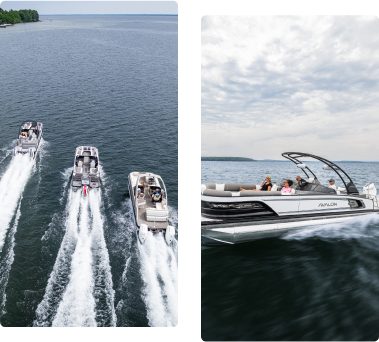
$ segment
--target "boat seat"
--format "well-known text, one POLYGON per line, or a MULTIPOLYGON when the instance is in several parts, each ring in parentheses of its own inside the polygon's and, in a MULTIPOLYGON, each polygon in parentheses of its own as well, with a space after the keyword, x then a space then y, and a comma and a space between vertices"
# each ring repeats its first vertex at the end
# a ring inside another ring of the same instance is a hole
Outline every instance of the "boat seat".
POLYGON ((97 168, 90 168, 90 174, 92 174, 96 175, 97 173, 97 168))
POLYGON ((241 191, 240 194, 241 197, 246 197, 263 196, 281 196, 281 192, 279 191, 241 191))
POLYGON ((146 220, 149 221, 160 221, 158 222, 168 221, 168 210, 166 210, 162 209, 162 210, 154 208, 147 208, 146 211, 146 220))
POLYGON ((75 167, 75 171, 78 175, 78 173, 81 174, 82 174, 82 171, 83 173, 82 167, 77 166, 75 167))
POLYGON ((96 165, 94 160, 91 160, 90 164, 90 168, 95 168, 95 164, 96 165))
POLYGON ((224 186, 224 190, 227 191, 240 191, 240 187, 247 190, 252 190, 257 189, 257 185, 256 184, 252 184, 234 183, 225 183, 224 186))

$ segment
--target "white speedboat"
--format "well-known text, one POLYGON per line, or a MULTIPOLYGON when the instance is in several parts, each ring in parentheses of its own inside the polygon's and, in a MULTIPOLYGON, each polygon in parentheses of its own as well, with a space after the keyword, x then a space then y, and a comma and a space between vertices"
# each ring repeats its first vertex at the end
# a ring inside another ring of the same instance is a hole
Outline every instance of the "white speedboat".
POLYGON ((21 124, 17 141, 17 144, 13 151, 13 155, 22 154, 28 154, 31 158, 35 158, 42 138, 43 130, 43 124, 39 122, 33 121, 26 121, 21 124))
POLYGON ((81 189, 84 197, 86 196, 91 188, 99 188, 100 184, 99 159, 98 149, 94 147, 88 146, 78 146, 76 150, 71 184, 73 189, 76 190, 81 189))
POLYGON ((167 243, 170 244, 174 238, 175 234, 175 228, 169 225, 169 213, 167 199, 167 194, 165 184, 160 176, 152 173, 142 172, 131 172, 128 177, 128 182, 129 192, 132 203, 136 227, 137 235, 142 244, 146 239, 149 231, 155 234, 162 233, 167 243))
POLYGON ((210 183, 201 185, 201 221, 202 243, 207 244, 233 244, 263 239, 283 236, 302 227, 331 223, 342 222, 358 216, 375 213, 379 211, 376 187, 371 183, 365 185, 362 192, 359 192, 348 174, 335 164, 323 158, 310 154, 298 152, 286 152, 281 155, 295 163, 305 174, 308 180, 300 183, 295 181, 291 187, 293 191, 289 196, 280 193, 284 184, 283 180, 274 185, 270 191, 240 191, 240 187, 247 190, 260 189, 260 185, 252 184, 238 184, 232 183, 220 184, 210 183), (324 170, 334 171, 345 185, 335 190, 321 184, 311 169, 298 159, 311 158, 322 162, 324 170))

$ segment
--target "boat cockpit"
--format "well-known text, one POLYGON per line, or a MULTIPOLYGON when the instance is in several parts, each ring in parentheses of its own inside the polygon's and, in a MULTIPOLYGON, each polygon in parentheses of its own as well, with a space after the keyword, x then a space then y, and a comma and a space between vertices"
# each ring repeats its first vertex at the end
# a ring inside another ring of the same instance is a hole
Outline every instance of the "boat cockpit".
POLYGON ((98 149, 94 147, 86 146, 81 146, 76 149, 72 182, 72 187, 80 187, 83 185, 89 185, 90 188, 98 188, 100 180, 99 169, 99 158, 98 149))
POLYGON ((168 220, 168 216, 167 195, 164 183, 161 177, 155 174, 147 173, 132 172, 129 176, 132 187, 133 194, 131 194, 136 200, 137 222, 138 224, 145 223, 150 227, 152 222, 154 222, 154 227, 159 228, 166 228, 168 220))
POLYGON ((14 155, 19 154, 24 154, 28 153, 31 157, 35 157, 42 135, 43 127, 42 123, 33 121, 27 121, 22 123, 20 127, 16 146, 14 150, 14 155))

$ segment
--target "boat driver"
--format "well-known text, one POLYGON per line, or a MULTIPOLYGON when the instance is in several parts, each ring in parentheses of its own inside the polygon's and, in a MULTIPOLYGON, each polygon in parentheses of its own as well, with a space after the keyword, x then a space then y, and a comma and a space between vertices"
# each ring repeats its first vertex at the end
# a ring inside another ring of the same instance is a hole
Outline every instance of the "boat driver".
POLYGON ((329 188, 336 190, 335 180, 336 179, 332 178, 328 181, 329 183, 329 188))
POLYGON ((296 179, 301 187, 306 185, 307 183, 305 180, 300 177, 300 175, 298 175, 297 174, 296 179))

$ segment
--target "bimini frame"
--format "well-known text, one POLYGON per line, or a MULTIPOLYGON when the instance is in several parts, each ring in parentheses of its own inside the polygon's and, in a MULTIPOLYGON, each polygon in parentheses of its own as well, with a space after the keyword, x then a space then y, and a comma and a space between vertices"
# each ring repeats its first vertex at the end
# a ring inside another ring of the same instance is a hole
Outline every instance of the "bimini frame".
MULTIPOLYGON (((309 157, 320 161, 324 163, 337 174, 342 181, 346 188, 347 194, 360 194, 352 180, 345 171, 338 166, 332 162, 324 158, 316 156, 311 154, 299 152, 286 152, 281 155, 298 165, 299 164, 304 164, 297 158, 309 157), (343 178, 341 174, 343 174, 348 180, 348 181, 343 178)), ((304 170, 306 169, 313 175, 315 179, 317 179, 316 175, 311 171, 309 167, 305 165, 305 167, 301 169, 309 179, 308 173, 304 170)))

